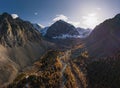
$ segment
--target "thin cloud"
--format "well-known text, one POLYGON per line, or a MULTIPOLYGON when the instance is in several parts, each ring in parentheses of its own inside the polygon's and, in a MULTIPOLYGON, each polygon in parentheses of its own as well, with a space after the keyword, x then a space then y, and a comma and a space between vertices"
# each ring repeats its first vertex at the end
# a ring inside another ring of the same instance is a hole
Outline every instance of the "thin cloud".
POLYGON ((58 15, 56 15, 56 16, 53 20, 53 22, 55 22, 59 20, 61 20, 66 21, 66 22, 71 24, 75 26, 75 27, 79 27, 80 23, 80 22, 73 21, 69 20, 70 19, 66 16, 62 14, 58 15))
POLYGON ((98 14, 94 13, 89 13, 91 14, 87 14, 92 17, 92 16, 96 16, 98 14))
POLYGON ((38 15, 37 11, 36 13, 35 11, 34 15, 38 15))
POLYGON ((98 7, 98 8, 95 9, 100 10, 102 9, 98 7))
POLYGON ((83 23, 84 27, 88 28, 92 28, 93 29, 98 23, 98 18, 97 13, 90 13, 87 15, 82 17, 83 21, 83 23))
POLYGON ((80 22, 70 21, 67 22, 75 26, 76 27, 80 27, 80 22))
POLYGON ((66 20, 68 20, 68 17, 62 14, 58 15, 56 15, 56 16, 53 20, 54 22, 60 20, 68 21, 66 20))

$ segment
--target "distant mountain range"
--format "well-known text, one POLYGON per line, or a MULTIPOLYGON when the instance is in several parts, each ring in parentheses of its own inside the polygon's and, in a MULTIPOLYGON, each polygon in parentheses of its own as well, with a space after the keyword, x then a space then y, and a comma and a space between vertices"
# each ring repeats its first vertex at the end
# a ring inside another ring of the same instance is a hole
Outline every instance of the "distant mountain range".
POLYGON ((40 32, 42 36, 45 40, 56 44, 57 47, 61 49, 61 48, 66 49, 70 49, 70 48, 80 44, 81 42, 81 38, 86 38, 90 34, 92 30, 91 29, 77 28, 73 26, 73 25, 66 22, 62 20, 59 20, 57 21, 50 26, 48 27, 43 28, 39 26, 41 25, 35 24, 32 25, 40 32))
POLYGON ((56 22, 48 28, 47 32, 45 36, 45 37, 50 38, 54 38, 61 37, 62 39, 62 35, 64 38, 64 35, 69 35, 67 36, 71 35, 69 36, 78 35, 79 35, 78 31, 76 29, 73 25, 67 23, 61 20, 60 20, 56 22))
POLYGON ((60 20, 58 21, 57 21, 49 27, 42 28, 38 25, 37 24, 33 26, 35 27, 35 28, 41 32, 41 34, 47 38, 55 39, 59 39, 74 38, 84 38, 88 36, 90 34, 91 30, 91 29, 76 28, 72 25, 64 21, 60 20))

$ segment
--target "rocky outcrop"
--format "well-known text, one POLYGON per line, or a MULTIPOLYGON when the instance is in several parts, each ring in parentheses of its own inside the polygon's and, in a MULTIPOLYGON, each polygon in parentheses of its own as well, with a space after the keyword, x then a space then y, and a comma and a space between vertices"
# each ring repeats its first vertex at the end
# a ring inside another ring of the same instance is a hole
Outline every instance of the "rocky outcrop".
POLYGON ((96 56, 100 57, 101 56, 105 56, 114 55, 114 53, 118 52, 120 49, 120 38, 119 40, 120 36, 120 14, 119 14, 114 17, 115 18, 109 19, 107 20, 102 23, 95 28, 90 35, 90 36, 87 37, 85 41, 86 41, 86 47, 87 47, 89 52, 91 56, 96 56))
POLYGON ((51 38, 64 35, 69 35, 74 36, 75 35, 79 35, 79 34, 75 27, 72 25, 68 23, 61 20, 60 20, 56 22, 47 29, 47 33, 46 33, 45 37, 50 38, 51 38))
POLYGON ((4 13, 0 15, 0 86, 5 83, 5 85, 10 82, 15 78, 19 71, 21 71, 23 67, 24 68, 30 65, 36 60, 44 53, 45 53, 48 48, 50 48, 49 46, 53 45, 52 44, 43 40, 40 33, 35 29, 31 23, 27 21, 23 21, 23 20, 19 18, 13 19, 11 15, 7 13, 4 13))

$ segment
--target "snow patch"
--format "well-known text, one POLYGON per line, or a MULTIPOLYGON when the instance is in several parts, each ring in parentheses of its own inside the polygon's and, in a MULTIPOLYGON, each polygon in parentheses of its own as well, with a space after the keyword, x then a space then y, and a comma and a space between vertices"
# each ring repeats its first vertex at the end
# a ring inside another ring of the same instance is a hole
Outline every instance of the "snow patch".
POLYGON ((44 28, 40 31, 43 36, 45 36, 49 27, 46 27, 44 28))
POLYGON ((17 14, 11 14, 12 18, 15 19, 19 17, 17 14))
POLYGON ((47 32, 48 28, 49 27, 46 27, 40 24, 33 24, 34 28, 36 28, 44 37, 47 32))
POLYGON ((41 28, 45 28, 45 26, 43 26, 43 25, 38 23, 38 24, 41 28))
POLYGON ((33 24, 34 28, 35 28, 40 32, 42 28, 42 27, 37 24, 33 24))
POLYGON ((55 22, 59 20, 62 20, 67 21, 68 19, 68 17, 62 14, 58 15, 56 15, 56 17, 52 20, 55 22))

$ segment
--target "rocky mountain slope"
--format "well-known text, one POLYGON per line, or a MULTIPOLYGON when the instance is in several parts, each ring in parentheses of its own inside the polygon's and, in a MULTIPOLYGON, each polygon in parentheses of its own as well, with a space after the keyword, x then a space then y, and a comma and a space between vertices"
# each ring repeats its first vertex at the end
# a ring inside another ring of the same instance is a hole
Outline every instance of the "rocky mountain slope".
POLYGON ((79 33, 79 38, 85 38, 89 36, 92 31, 92 29, 86 29, 78 27, 79 28, 76 28, 79 33))
POLYGON ((86 58, 83 59, 73 60, 70 59, 71 51, 63 52, 54 51, 50 51, 44 55, 39 61, 35 62, 33 66, 32 67, 27 69, 22 73, 14 80, 13 84, 9 85, 9 87, 7 88, 16 88, 21 87, 40 88, 87 88, 87 84, 86 73, 86 69, 84 67, 84 61, 82 61, 86 58), (79 64, 77 63, 81 63, 81 65, 79 64))
POLYGON ((0 15, 0 84, 3 84, 8 82, 14 79, 19 71, 23 68, 31 64, 41 56, 48 48, 50 43, 43 40, 42 39, 40 33, 37 31, 36 30, 31 23, 27 21, 23 21, 23 20, 19 18, 14 19, 11 15, 7 13, 4 13, 0 15))
POLYGON ((58 20, 60 21, 57 21, 53 24, 51 26, 40 29, 42 28, 38 25, 34 25, 35 28, 41 33, 43 38, 48 41, 53 43, 57 45, 56 46, 60 49, 69 49, 74 47, 80 44, 81 44, 81 38, 85 38, 91 33, 91 29, 75 28, 73 25, 66 22, 62 20, 58 20))
POLYGON ((40 32, 45 40, 53 43, 57 46, 57 49, 64 49, 62 50, 66 49, 69 49, 75 46, 80 44, 81 42, 80 36, 78 30, 72 25, 64 21, 60 20, 56 22, 49 27, 47 27, 43 28, 40 32))
POLYGON ((120 51, 120 38, 119 40, 120 36, 120 14, 119 14, 114 17, 115 18, 109 19, 107 20, 102 23, 95 28, 85 41, 86 41, 86 47, 87 47, 90 54, 90 55, 95 56, 105 56, 114 55, 114 53, 117 53, 115 52, 120 51))
POLYGON ((49 51, 42 57, 37 61, 30 67, 26 69, 20 74, 17 77, 12 84, 11 84, 6 88, 22 88, 26 87, 31 88, 119 88, 120 84, 119 76, 120 74, 119 70, 120 68, 119 63, 120 65, 120 52, 116 53, 114 56, 98 58, 94 58, 94 60, 92 60, 86 52, 84 52, 80 53, 78 57, 74 58, 71 58, 71 55, 75 54, 71 51, 70 50, 65 52, 55 51, 49 51))
POLYGON ((44 35, 50 35, 51 33, 52 37, 48 36, 47 38, 57 39, 61 39, 76 38, 84 38, 88 36, 91 32, 93 30, 89 29, 86 29, 78 27, 76 29, 73 25, 61 20, 58 21, 51 25, 52 26, 41 28, 43 27, 37 24, 33 24, 34 27, 39 31, 40 31, 40 32, 44 38, 44 36, 47 37, 44 35), (56 35, 53 35, 54 34, 56 35))
POLYGON ((56 22, 48 28, 47 32, 45 36, 45 37, 50 38, 56 38, 61 37, 62 38, 72 36, 70 37, 74 36, 78 36, 79 34, 75 27, 72 25, 64 21, 60 20, 56 22))
POLYGON ((35 28, 40 32, 43 28, 41 25, 33 23, 34 28, 35 28))

